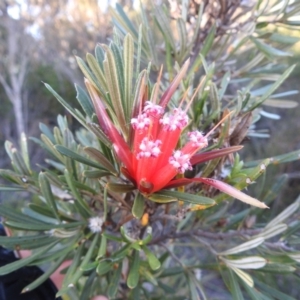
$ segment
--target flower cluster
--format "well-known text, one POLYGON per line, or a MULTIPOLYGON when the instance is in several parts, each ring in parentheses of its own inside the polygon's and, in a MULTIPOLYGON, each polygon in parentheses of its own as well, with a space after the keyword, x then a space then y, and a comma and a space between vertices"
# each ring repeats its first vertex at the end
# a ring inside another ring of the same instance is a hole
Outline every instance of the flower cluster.
MULTIPOLYGON (((101 129, 111 143, 117 157, 121 164, 120 168, 122 172, 135 186, 141 193, 147 197, 154 193, 166 188, 178 187, 193 182, 200 182, 214 187, 244 202, 263 208, 267 207, 265 204, 243 193, 231 186, 223 182, 210 178, 204 178, 200 177, 191 179, 183 178, 177 179, 176 175, 185 173, 186 170, 191 170, 193 165, 230 154, 242 148, 238 146, 198 153, 202 149, 208 146, 208 137, 230 114, 226 116, 208 133, 205 135, 198 131, 187 132, 188 140, 179 150, 178 145, 183 131, 187 126, 189 121, 187 112, 180 107, 176 108, 169 112, 166 112, 166 107, 175 91, 179 85, 188 68, 188 61, 187 61, 162 96, 156 105, 156 99, 152 101, 143 101, 143 97, 139 98, 137 107, 140 108, 138 113, 132 107, 132 117, 130 122, 132 127, 132 137, 124 137, 117 128, 108 114, 104 104, 100 98, 98 93, 92 85, 86 79, 86 84, 92 99, 101 129)), ((197 94, 197 88, 193 97, 197 94)))
POLYGON ((165 186, 172 179, 179 173, 183 173, 187 170, 192 170, 190 158, 199 150, 207 146, 207 139, 198 131, 188 133, 189 141, 181 150, 175 150, 183 130, 188 125, 188 117, 186 112, 179 108, 175 108, 172 112, 164 114, 164 108, 149 101, 147 101, 142 112, 134 118, 132 118, 131 123, 134 129, 134 140, 132 152, 132 166, 129 171, 130 175, 134 179, 139 190, 146 194, 150 194, 159 190, 165 186))

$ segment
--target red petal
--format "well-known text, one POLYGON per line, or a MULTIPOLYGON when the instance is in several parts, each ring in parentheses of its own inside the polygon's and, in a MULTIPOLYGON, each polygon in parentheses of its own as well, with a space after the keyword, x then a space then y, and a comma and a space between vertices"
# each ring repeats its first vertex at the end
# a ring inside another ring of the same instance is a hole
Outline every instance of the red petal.
POLYGON ((234 147, 223 148, 225 149, 214 150, 207 152, 196 154, 195 155, 191 157, 190 161, 192 165, 198 164, 203 162, 207 161, 220 157, 225 156, 229 154, 237 151, 243 148, 243 146, 232 146, 234 147))
POLYGON ((101 128, 111 141, 114 149, 117 155, 120 160, 126 167, 132 173, 132 155, 129 147, 120 134, 110 119, 102 102, 102 101, 97 92, 90 82, 86 78, 85 82, 91 97, 98 118, 99 124, 101 128))

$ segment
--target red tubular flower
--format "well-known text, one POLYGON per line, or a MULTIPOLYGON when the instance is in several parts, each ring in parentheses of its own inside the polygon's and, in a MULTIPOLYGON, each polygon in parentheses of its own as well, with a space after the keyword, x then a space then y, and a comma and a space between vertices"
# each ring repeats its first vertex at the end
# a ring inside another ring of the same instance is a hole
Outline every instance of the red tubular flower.
POLYGON ((89 91, 92 98, 96 113, 98 117, 100 126, 111 141, 116 154, 122 165, 121 169, 124 175, 135 184, 138 190, 146 196, 148 196, 164 188, 169 188, 174 186, 178 186, 197 181, 210 185, 222 191, 247 203, 264 208, 267 207, 265 204, 251 197, 220 181, 206 178, 182 179, 176 179, 176 175, 192 169, 192 165, 218 157, 220 157, 239 150, 240 146, 197 154, 198 151, 208 146, 208 136, 211 132, 204 136, 200 131, 194 131, 187 133, 189 140, 180 150, 176 148, 182 132, 187 125, 189 120, 186 112, 179 108, 175 108, 170 112, 165 113, 165 109, 174 92, 177 88, 188 67, 188 61, 170 85, 170 86, 163 95, 158 105, 150 101, 146 101, 138 114, 131 119, 131 125, 134 131, 133 134, 132 145, 128 145, 110 119, 102 102, 94 88, 89 82, 86 82, 89 91))

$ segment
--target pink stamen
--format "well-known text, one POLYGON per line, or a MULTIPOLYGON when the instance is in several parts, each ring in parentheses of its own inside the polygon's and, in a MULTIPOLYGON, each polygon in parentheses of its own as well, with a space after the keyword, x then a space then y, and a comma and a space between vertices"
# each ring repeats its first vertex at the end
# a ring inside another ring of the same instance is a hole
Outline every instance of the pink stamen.
POLYGON ((160 122, 164 127, 165 130, 170 131, 174 131, 177 129, 182 130, 188 123, 188 117, 186 113, 179 108, 175 108, 173 111, 173 114, 169 115, 165 115, 160 121, 160 122))
POLYGON ((144 112, 147 116, 150 115, 157 117, 161 116, 164 112, 163 106, 162 108, 160 105, 155 104, 150 101, 146 101, 145 104, 143 112, 144 110, 144 112))
POLYGON ((150 125, 151 122, 149 118, 146 114, 140 114, 136 117, 138 118, 132 118, 131 120, 131 124, 135 130, 143 129, 147 129, 150 125))
POLYGON ((145 137, 142 141, 139 147, 139 150, 142 150, 136 155, 137 159, 153 157, 158 157, 161 152, 160 147, 160 145, 163 143, 159 140, 154 140, 156 141, 151 140, 147 137, 145 137))
POLYGON ((179 150, 178 150, 174 152, 173 157, 172 155, 169 159, 169 163, 178 170, 179 173, 183 173, 187 170, 192 170, 192 167, 190 161, 190 157, 188 154, 184 154, 179 150))
POLYGON ((188 134, 190 142, 192 142, 192 146, 194 147, 201 148, 201 149, 207 147, 208 143, 207 137, 202 134, 201 132, 197 131, 192 131, 194 132, 189 132, 188 134))

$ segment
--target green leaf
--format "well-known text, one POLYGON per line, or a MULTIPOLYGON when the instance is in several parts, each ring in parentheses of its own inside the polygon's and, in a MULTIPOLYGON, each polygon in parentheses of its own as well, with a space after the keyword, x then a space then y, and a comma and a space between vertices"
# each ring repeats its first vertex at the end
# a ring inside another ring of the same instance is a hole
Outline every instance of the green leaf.
POLYGON ((107 248, 107 239, 105 235, 102 235, 101 238, 100 245, 97 256, 96 260, 100 259, 101 258, 106 254, 107 248))
POLYGON ((96 278, 97 274, 95 270, 94 272, 91 272, 91 273, 86 281, 84 285, 80 296, 80 300, 83 300, 90 299, 92 290, 91 287, 93 284, 93 283, 97 277, 96 278))
POLYGON ((86 127, 86 123, 84 119, 80 116, 76 112, 61 96, 57 93, 56 92, 49 84, 45 83, 44 83, 46 87, 56 98, 70 113, 73 117, 74 117, 85 127, 86 127))
POLYGON ((86 222, 80 221, 82 222, 74 222, 68 223, 54 224, 38 223, 30 217, 30 222, 22 223, 23 222, 7 221, 3 222, 6 226, 17 229, 21 230, 40 231, 44 231, 51 230, 55 228, 75 228, 73 229, 83 226, 81 225, 86 225, 86 222))
POLYGON ((86 158, 71 150, 61 145, 56 145, 55 147, 59 152, 65 156, 69 157, 86 165, 88 165, 98 169, 105 170, 102 165, 100 165, 86 158))
MULTIPOLYGON (((94 83, 98 85, 98 91, 100 88, 100 91, 103 95, 104 96, 107 89, 106 79, 104 75, 103 71, 100 66, 98 62, 95 58, 94 56, 89 53, 87 53, 86 58, 87 61, 91 70, 92 70, 93 74, 96 78, 94 79, 98 80, 94 83)), ((101 63, 103 67, 103 60, 101 63)))
POLYGON ((63 262, 66 258, 68 254, 68 252, 66 253, 63 254, 65 255, 61 255, 59 259, 55 262, 52 261, 52 265, 39 277, 31 283, 25 287, 23 288, 22 293, 28 292, 33 290, 39 286, 49 278, 51 274, 53 274, 63 262))
POLYGON ((64 175, 70 189, 72 193, 75 197, 77 201, 74 203, 76 204, 80 214, 85 218, 89 218, 91 215, 91 211, 87 203, 84 198, 83 199, 80 193, 76 187, 73 177, 67 169, 65 169, 64 175))
POLYGON ((139 219, 143 216, 145 205, 144 196, 140 193, 138 192, 134 200, 133 206, 132 209, 132 213, 135 218, 139 219))
POLYGON ((254 237, 263 237, 265 240, 277 235, 280 234, 288 229, 288 226, 285 224, 277 224, 270 227, 267 225, 261 233, 257 235, 253 236, 254 237))
POLYGON ((111 173, 107 171, 97 170, 85 170, 83 173, 83 175, 84 177, 96 179, 99 178, 106 176, 111 175, 111 173))
POLYGON ((169 202, 176 200, 183 201, 189 203, 200 205, 210 206, 215 205, 215 201, 214 200, 207 197, 192 194, 177 192, 178 191, 162 190, 158 192, 153 194, 148 198, 151 200, 162 197, 162 199, 169 199, 169 202))
POLYGON ((46 247, 44 247, 35 252, 34 251, 31 255, 26 258, 18 260, 14 262, 8 264, 4 266, 0 267, 0 275, 4 275, 8 274, 25 266, 31 264, 38 258, 43 254, 51 249, 58 242, 53 242, 55 243, 52 243, 46 247))
POLYGON ((269 98, 276 89, 282 84, 295 68, 295 65, 293 65, 289 67, 279 78, 267 91, 263 96, 261 96, 249 110, 253 110, 261 105, 265 100, 269 98))
POLYGON ((132 289, 136 287, 139 281, 139 274, 140 260, 139 251, 135 250, 133 252, 133 256, 131 266, 127 280, 127 283, 128 287, 132 289))
POLYGON ((107 294, 110 299, 115 297, 116 294, 118 289, 122 272, 122 262, 120 262, 118 266, 117 270, 115 270, 113 275, 108 286, 107 293, 107 294))
POLYGON ((229 268, 229 275, 228 277, 230 285, 230 290, 232 294, 233 298, 233 300, 243 300, 244 298, 242 293, 238 282, 236 278, 234 273, 229 268))
POLYGON ((111 270, 112 270, 113 264, 113 262, 105 260, 100 262, 99 261, 98 267, 97 265, 96 271, 99 276, 101 276, 105 274, 111 270))
POLYGON ((175 43, 174 39, 173 32, 170 25, 170 19, 168 15, 167 17, 166 10, 160 5, 161 6, 156 5, 154 8, 154 17, 163 36, 166 44, 170 44, 171 47, 174 52, 176 51, 175 43))
POLYGON ((264 53, 267 57, 274 58, 279 56, 280 57, 292 56, 292 54, 278 49, 274 48, 268 44, 266 44, 260 40, 257 39, 253 37, 250 37, 250 39, 256 46, 260 51, 264 53))
POLYGON ((104 63, 104 67, 105 75, 108 86, 108 91, 110 96, 112 108, 110 112, 116 116, 115 123, 119 124, 119 126, 126 139, 128 135, 128 125, 125 120, 124 111, 126 109, 121 96, 120 83, 118 77, 118 72, 115 58, 113 53, 107 46, 106 50, 106 58, 103 63, 104 63))
POLYGON ((44 173, 40 172, 39 177, 39 183, 42 195, 43 195, 46 200, 48 205, 52 210, 55 216, 59 221, 60 219, 60 215, 59 217, 58 211, 53 194, 52 193, 50 185, 48 180, 44 173))
POLYGON ((55 143, 55 140, 53 135, 49 128, 44 124, 43 123, 39 123, 39 127, 42 133, 50 139, 53 144, 55 143))
POLYGON ((117 171, 116 170, 109 160, 98 150, 92 147, 85 147, 84 150, 89 156, 93 158, 98 162, 99 162, 103 169, 104 168, 105 168, 111 172, 112 174, 117 175, 117 171))
POLYGON ((245 272, 233 266, 228 265, 236 274, 237 275, 241 278, 243 282, 247 284, 247 286, 252 288, 254 286, 254 282, 251 276, 245 272))
POLYGON ((216 30, 216 26, 217 25, 213 24, 209 31, 208 35, 207 35, 200 52, 203 56, 204 57, 206 56, 211 49, 212 46, 215 38, 216 30))
POLYGON ((54 242, 58 240, 56 237, 48 236, 50 235, 46 235, 42 234, 44 235, 32 235, 20 236, 14 237, 0 236, 0 245, 6 248, 17 250, 29 249, 33 249, 42 247, 54 242))
POLYGON ((283 293, 276 289, 267 285, 260 280, 254 278, 255 284, 256 285, 262 289, 263 292, 264 290, 266 294, 276 298, 276 299, 281 300, 296 300, 295 298, 291 297, 288 295, 284 293, 283 293))
POLYGON ((249 250, 253 248, 255 248, 262 244, 264 242, 264 238, 263 237, 259 237, 250 240, 235 247, 218 253, 220 255, 228 255, 235 254, 249 250))
POLYGON ((89 122, 91 123, 87 123, 87 127, 94 133, 96 137, 100 139, 101 142, 109 148, 111 147, 111 142, 108 138, 107 136, 102 130, 98 124, 89 122))
POLYGON ((59 219, 58 219, 52 214, 50 217, 45 215, 45 214, 37 212, 28 207, 23 207, 22 210, 23 214, 28 216, 33 219, 40 221, 44 223, 53 224, 60 224, 59 219))
POLYGON ((144 245, 141 246, 143 250, 146 255, 148 261, 151 269, 154 270, 156 270, 160 268, 161 267, 161 263, 160 262, 154 254, 144 245))
POLYGON ((72 273, 70 273, 70 275, 68 278, 68 287, 71 283, 71 285, 75 285, 80 279, 82 276, 86 265, 88 265, 90 261, 99 240, 100 236, 100 234, 96 233, 93 237, 91 243, 89 244, 90 241, 85 242, 85 245, 88 245, 88 249, 86 254, 83 257, 82 261, 80 265, 76 270, 76 272, 72 273))
POLYGON ((136 189, 136 187, 130 184, 126 184, 112 183, 107 183, 107 185, 106 185, 108 189, 114 192, 121 193, 126 193, 132 191, 136 189))
POLYGON ((28 151, 27 138, 25 134, 26 133, 21 133, 20 144, 21 148, 21 152, 23 160, 26 166, 26 167, 30 174, 32 173, 30 166, 30 160, 28 151))
POLYGON ((0 185, 0 191, 9 192, 14 192, 23 191, 27 189, 25 187, 15 186, 6 186, 0 185))
POLYGON ((134 45, 133 40, 130 34, 125 35, 124 44, 123 54, 124 66, 124 75, 123 73, 124 81, 124 100, 126 111, 125 110, 126 121, 129 122, 131 117, 131 110, 133 106, 132 87, 133 70, 134 60, 134 45))
POLYGON ((82 89, 79 85, 75 84, 75 86, 77 93, 76 97, 79 103, 87 115, 91 120, 94 113, 94 109, 91 101, 88 95, 83 88, 82 89))
POLYGON ((221 258, 226 264, 226 265, 230 267, 234 267, 240 269, 258 269, 262 268, 266 265, 267 261, 267 260, 261 257, 257 256, 247 256, 249 257, 245 257, 237 259, 229 259, 221 258))
POLYGON ((1 204, 0 207, 0 215, 7 221, 13 221, 23 223, 27 223, 31 224, 42 225, 46 224, 45 222, 41 222, 37 220, 35 220, 19 212, 14 208, 10 207, 6 205, 1 204))

